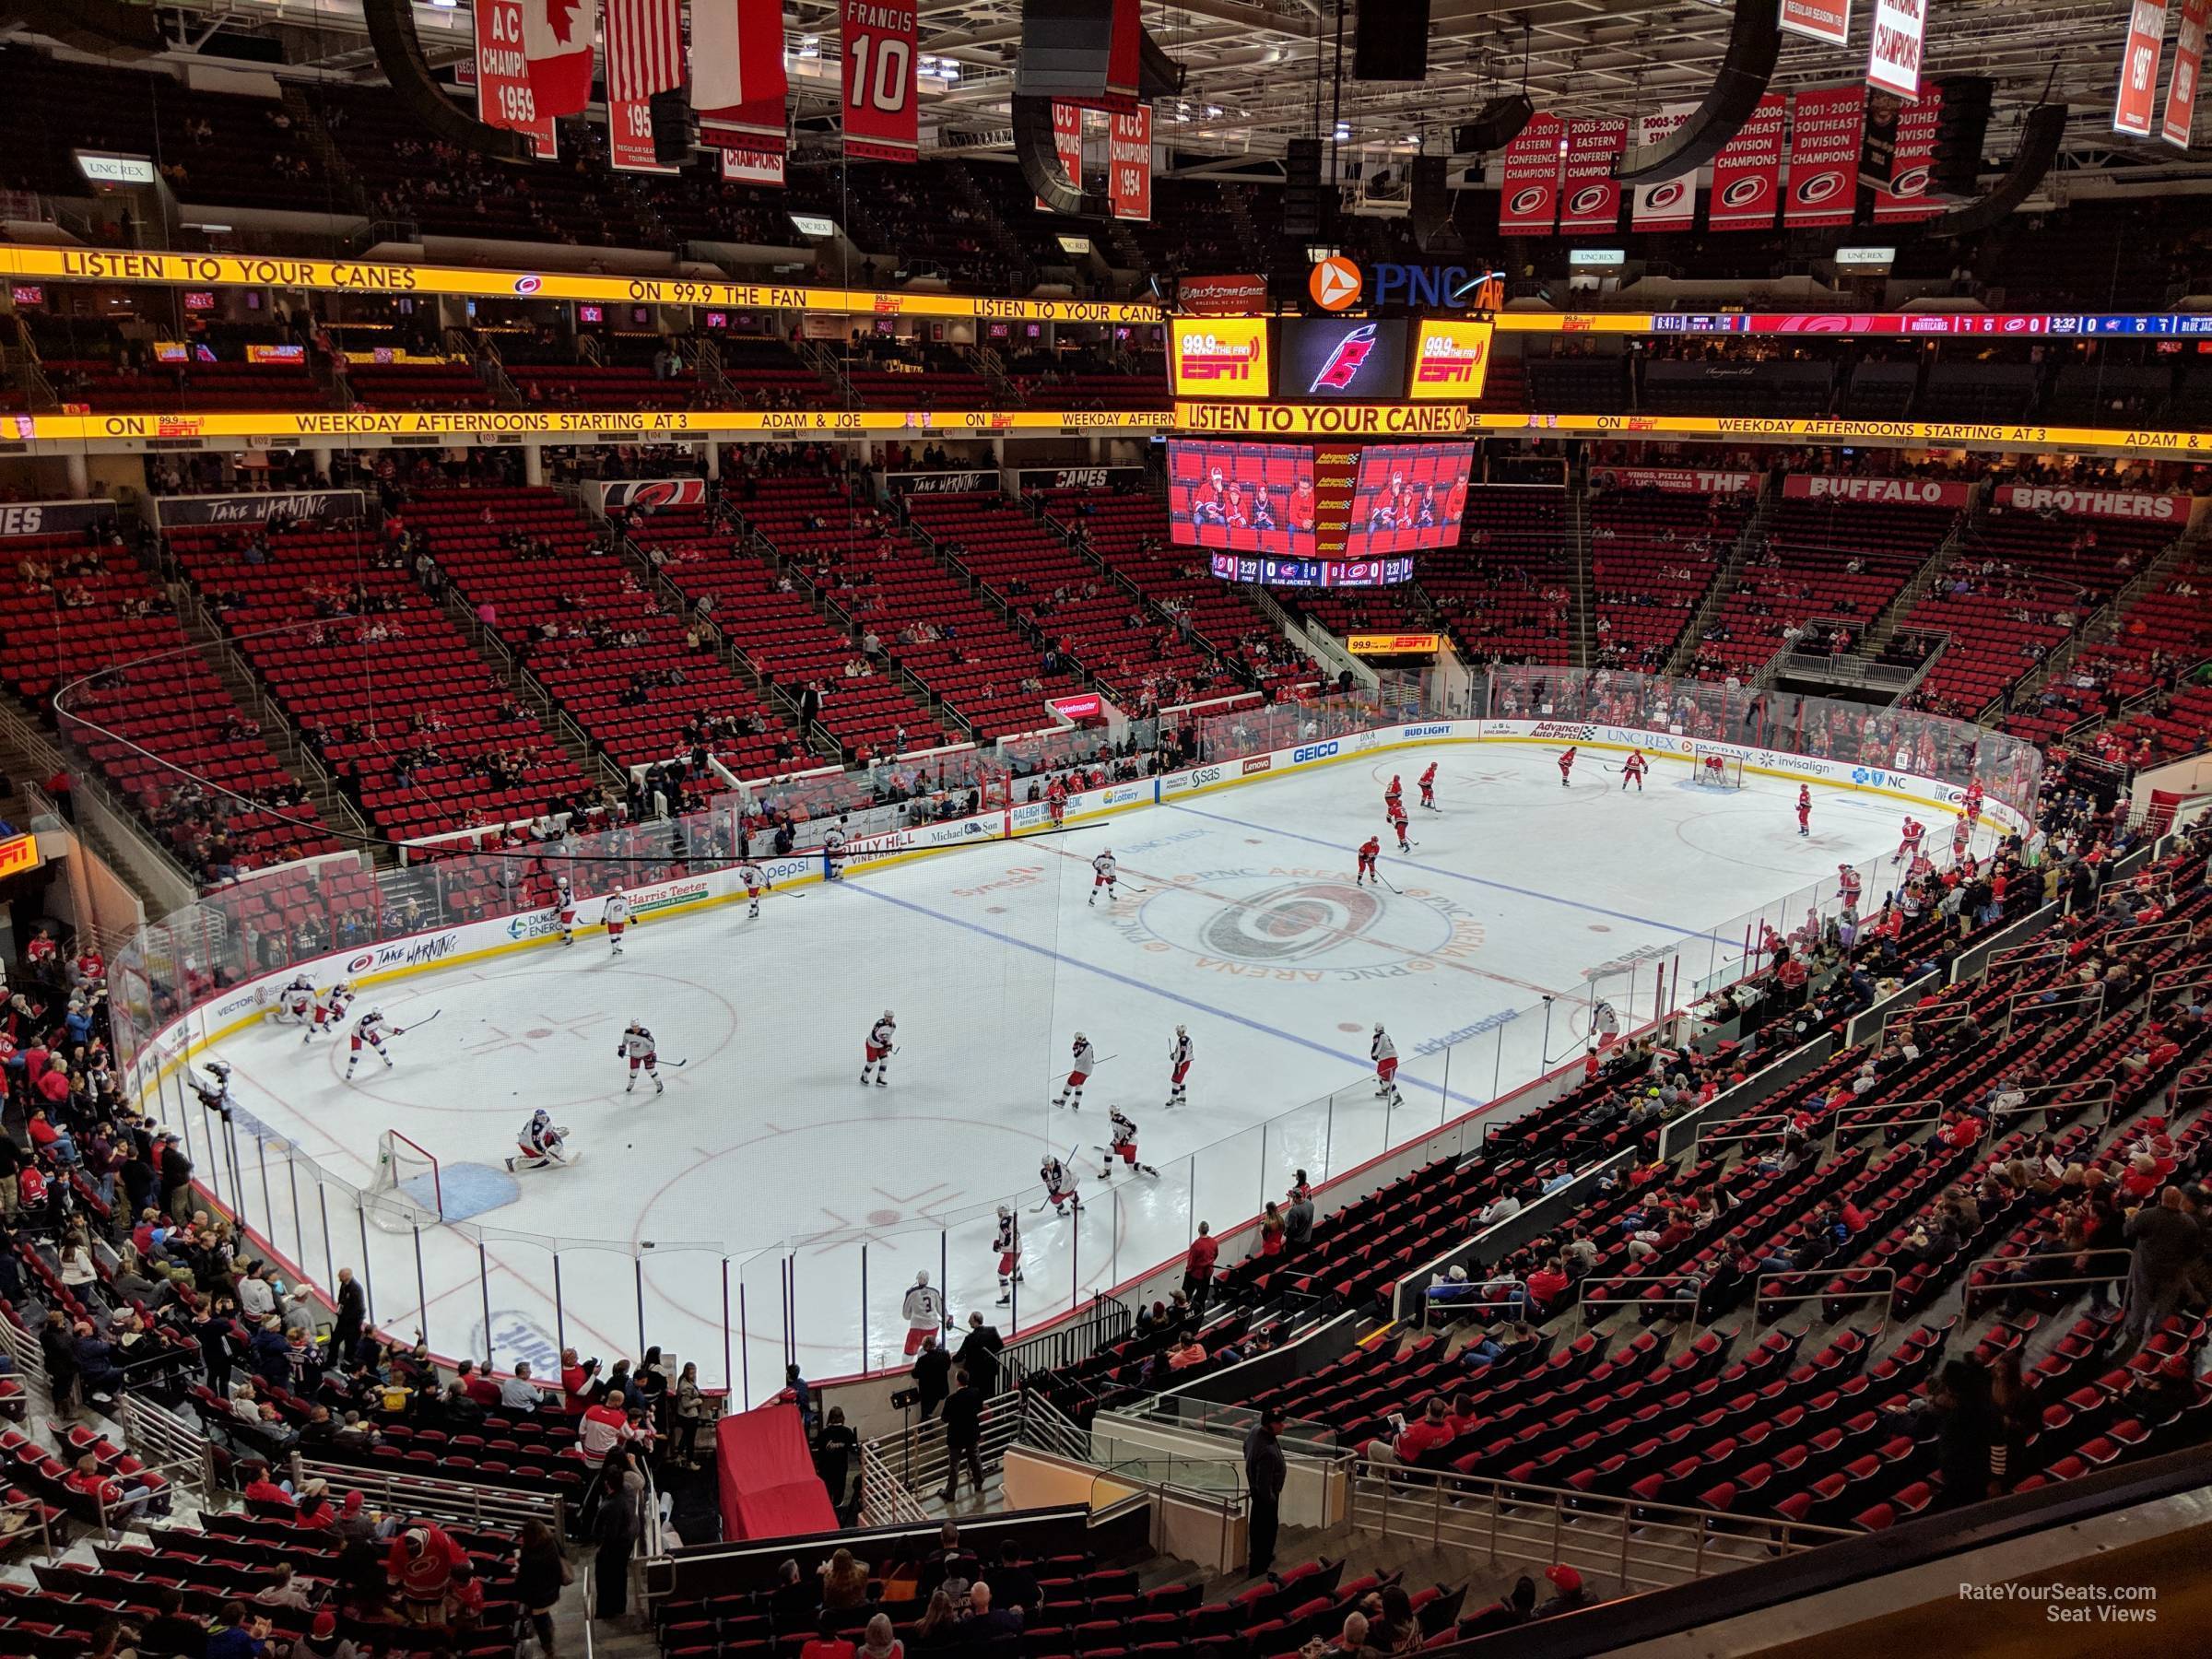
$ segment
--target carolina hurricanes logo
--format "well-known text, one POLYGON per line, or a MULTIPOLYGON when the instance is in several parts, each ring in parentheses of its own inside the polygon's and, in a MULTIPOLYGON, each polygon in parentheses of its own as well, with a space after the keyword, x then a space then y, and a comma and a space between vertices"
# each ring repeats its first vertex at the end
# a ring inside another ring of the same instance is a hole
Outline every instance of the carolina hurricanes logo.
POLYGON ((1844 175, 1838 171, 1822 171, 1793 185, 1793 195, 1799 204, 1805 206, 1816 206, 1830 200, 1845 188, 1844 175))
POLYGON ((1532 216, 1546 205, 1551 194, 1552 186, 1534 185, 1523 189, 1511 198, 1510 212, 1512 217, 1521 218, 1532 216))
POLYGON ((1671 208, 1682 200, 1687 186, 1680 181, 1671 181, 1658 186, 1653 187, 1645 194, 1645 206, 1648 210, 1656 211, 1671 208))
POLYGON ((1611 196, 1613 186, 1606 184, 1593 184, 1576 192, 1567 204, 1567 212, 1571 216, 1588 216, 1595 213, 1606 205, 1611 196))
POLYGON ((1733 208, 1743 208, 1755 206, 1766 196, 1769 187, 1769 180, 1765 174, 1751 174, 1732 181, 1721 193, 1721 199, 1724 206, 1733 208))
POLYGON ((1381 902, 1365 888, 1344 888, 1340 883, 1306 881, 1280 886, 1220 912, 1201 932, 1202 944, 1213 954, 1250 962, 1295 960, 1318 954, 1367 932, 1381 915, 1381 902))
POLYGON ((1913 197, 1924 194, 1928 182, 1929 171, 1925 166, 1906 169, 1890 185, 1890 194, 1897 197, 1913 197))
POLYGON ((1310 394, 1325 389, 1342 391, 1348 389, 1377 344, 1379 328, 1371 323, 1351 330, 1338 341, 1324 366, 1309 386, 1310 394))
POLYGON ((514 293, 526 297, 539 292, 543 285, 543 277, 533 273, 516 276, 513 285, 514 293))

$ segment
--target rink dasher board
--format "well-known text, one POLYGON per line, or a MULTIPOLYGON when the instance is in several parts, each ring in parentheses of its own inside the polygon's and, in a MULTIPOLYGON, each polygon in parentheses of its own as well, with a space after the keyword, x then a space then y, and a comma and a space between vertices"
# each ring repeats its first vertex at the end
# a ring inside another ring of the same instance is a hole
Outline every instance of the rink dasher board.
MULTIPOLYGON (((1418 723, 1327 738, 1069 795, 1061 827, 1074 828, 1130 811, 1375 755, 1456 744, 1508 743, 1621 752, 1639 747, 1653 759, 1688 764, 1695 748, 1739 758, 1747 772, 1886 796, 1937 812, 1956 814, 1964 793, 1954 784, 1888 768, 1699 739, 1673 733, 1570 721, 1467 720, 1418 723)), ((157 1030, 130 1068, 125 1089, 143 1105, 146 1093, 190 1058, 265 1018, 292 978, 304 972, 320 987, 343 977, 360 989, 556 943, 561 935, 556 907, 437 929, 295 962, 240 984, 157 1030)), ((856 838, 846 845, 843 879, 949 851, 1018 840, 1053 830, 1049 805, 1025 802, 971 817, 856 838)), ((718 906, 748 897, 736 865, 629 888, 632 925, 718 906)), ((756 862, 779 892, 823 882, 828 860, 818 852, 756 862)), ((2004 833, 2026 833, 2027 821, 2014 807, 1986 799, 1980 823, 2004 833)), ((578 936, 603 933, 603 924, 575 925, 578 936)))

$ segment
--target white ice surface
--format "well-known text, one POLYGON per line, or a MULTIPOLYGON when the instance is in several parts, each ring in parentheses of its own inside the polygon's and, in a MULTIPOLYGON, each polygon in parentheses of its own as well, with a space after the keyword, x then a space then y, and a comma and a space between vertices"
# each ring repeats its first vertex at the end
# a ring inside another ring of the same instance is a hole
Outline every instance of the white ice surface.
POLYGON ((1781 902, 1819 877, 1895 848, 1899 801, 1816 786, 1812 836, 1796 834, 1794 784, 1755 776, 1740 793, 1698 789, 1663 763, 1639 797, 1587 754, 1563 791, 1549 748, 1474 744, 1376 757, 1133 812, 1061 835, 957 852, 769 898, 756 922, 739 902, 632 928, 618 961, 597 935, 380 987, 369 997, 401 1025, 440 1013, 346 1083, 344 1044, 272 1024, 224 1041, 240 1104, 278 1138, 237 1137, 248 1218, 316 1281, 367 1256, 377 1320, 451 1355, 485 1354, 545 1373, 559 1339, 614 1359, 651 1341, 761 1400, 780 1383, 788 1334, 808 1375, 852 1372, 867 1365, 899 1359, 902 1290, 926 1268, 961 1321, 977 1306, 1024 1330, 1183 1249, 1197 1218, 1221 1229, 1250 1217, 1302 1166, 1318 1181, 1476 1107, 1579 1052, 1593 968, 1642 951, 1647 959, 1596 983, 1627 1014, 1650 1018, 1656 959, 1691 980, 1741 954, 1743 912, 1781 902), (537 1105, 571 1129, 578 1167, 517 1177, 512 1198, 470 1224, 406 1237, 362 1228, 346 1192, 287 1156, 286 1140, 341 1182, 368 1184, 381 1131, 396 1128, 431 1150, 463 1189, 468 1164, 496 1169, 537 1105), (1403 774, 1418 847, 1382 863, 1400 893, 1350 890, 1354 846, 1381 825, 1380 789, 1403 774), (994 1309, 992 1207, 1003 1198, 1021 1212, 1026 1276, 1016 1310, 994 1309), (1109 1106, 1130 1112, 1159 1179, 1097 1176, 1109 1106), (1044 1147, 1082 1158, 1082 1218, 1033 1213, 1044 1147), (626 1094, 617 1036, 636 1017, 655 1032, 668 1092, 626 1094), (1077 1030, 1105 1056, 1078 1116, 1049 1108, 1077 1030), (899 1016, 891 1088, 860 1087, 861 1037, 887 1006, 899 1016), (1376 1100, 1367 1054, 1374 1021, 1385 1021, 1404 1057, 1402 1107, 1376 1100), (1166 1051, 1177 1022, 1197 1045, 1188 1107, 1168 1112, 1166 1051), (1114 849, 1130 897, 1090 906, 1090 857, 1114 849), (1441 814, 1413 807, 1417 772, 1438 759, 1441 814))

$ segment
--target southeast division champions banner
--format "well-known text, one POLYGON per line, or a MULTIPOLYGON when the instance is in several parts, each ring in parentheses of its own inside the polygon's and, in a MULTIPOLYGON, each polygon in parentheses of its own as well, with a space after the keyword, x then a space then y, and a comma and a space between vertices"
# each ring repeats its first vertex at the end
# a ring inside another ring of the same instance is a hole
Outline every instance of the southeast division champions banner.
POLYGON ((842 66, 844 153, 849 159, 915 163, 918 159, 917 67, 916 64, 917 14, 913 6, 874 0, 844 0, 842 11, 842 66))
POLYGON ((1945 210, 1942 203, 1926 195, 1941 109, 1941 99, 1934 93, 1902 108, 1898 120, 1892 184, 1888 188, 1875 191, 1873 217, 1877 222, 1910 222, 1936 216, 1945 210))
POLYGON ((1564 124, 1555 115, 1536 114, 1505 149, 1501 169, 1500 233, 1509 235, 1550 235, 1557 222, 1564 124))
POLYGON ((1151 157, 1152 110, 1147 105, 1133 110, 1111 112, 1109 118, 1109 185, 1113 217, 1118 219, 1148 220, 1150 216, 1152 174, 1151 157))
POLYGON ((1864 88, 1858 84, 1799 90, 1794 96, 1784 223, 1790 229, 1848 226, 1854 217, 1864 112, 1864 88))
POLYGON ((476 80, 479 119, 487 124, 529 135, 535 158, 551 160, 558 154, 554 117, 537 112, 524 53, 521 0, 477 0, 474 9, 476 80))
POLYGON ((1567 147, 1562 166, 1559 230, 1563 234, 1590 233, 1609 235, 1618 229, 1620 190, 1616 172, 1627 141, 1627 123, 1622 120, 1577 119, 1567 124, 1567 147))
POLYGON ((1708 219, 1710 229, 1767 229, 1772 228, 1780 201, 1780 179, 1789 102, 1787 94, 1771 93, 1763 97, 1743 126, 1715 157, 1708 219))
MULTIPOLYGON (((1677 177, 1634 187, 1631 225, 1638 231, 1660 231, 1689 229, 1695 221, 1697 188, 1695 169, 1677 177)), ((1695 103, 1684 102, 1663 106, 1659 111, 1638 117, 1637 147, 1653 148, 1666 142, 1696 109, 1695 103)))

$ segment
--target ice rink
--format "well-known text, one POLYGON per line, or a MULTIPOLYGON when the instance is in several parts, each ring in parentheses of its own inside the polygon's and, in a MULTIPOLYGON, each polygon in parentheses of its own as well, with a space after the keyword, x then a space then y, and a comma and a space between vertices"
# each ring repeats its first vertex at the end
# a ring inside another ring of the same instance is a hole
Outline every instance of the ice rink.
POLYGON ((1633 1024, 1651 1016, 1657 961, 1691 982, 1741 956, 1744 913, 1894 849, 1903 802, 1817 784, 1810 838, 1796 833, 1794 782, 1753 776, 1740 792, 1698 788, 1665 759, 1638 796, 1592 752, 1562 790, 1550 747, 1487 743, 1401 750, 1139 810, 1062 834, 962 850, 770 896, 753 922, 740 901, 632 928, 619 960, 598 934, 377 987, 366 999, 409 1030, 347 1084, 343 1042, 269 1023, 221 1041, 241 1108, 237 1171, 250 1219, 318 1281, 367 1257, 375 1317, 450 1354, 528 1359, 542 1375, 561 1340, 612 1359, 653 1341, 757 1401, 779 1385, 787 1347, 818 1377, 898 1359, 900 1296, 920 1268, 950 1286, 951 1309, 1025 1329, 1183 1249, 1197 1218, 1225 1230, 1281 1194, 1299 1167, 1320 1182, 1502 1093, 1581 1051, 1594 986, 1633 1024), (395 1235, 366 1226, 345 1195, 285 1154, 287 1141, 341 1180, 368 1185, 382 1130, 407 1135, 441 1160, 448 1208, 478 1211, 465 1227, 395 1235), (1382 861, 1395 891, 1353 886, 1353 848, 1382 827, 1380 793, 1402 773, 1418 846, 1382 861), (537 1105, 571 1129, 577 1168, 506 1177, 500 1165, 537 1105), (990 1231, 999 1200, 1019 1212, 1026 1273, 1015 1308, 997 1308, 990 1231), (667 1093, 626 1093, 617 1036, 635 1018, 656 1034, 667 1093), (1086 1206, 1079 1218, 1036 1212, 1044 1149, 1077 1154, 1086 1206), (1134 1115, 1153 1177, 1099 1178, 1108 1107, 1134 1115), (1049 1106, 1078 1030, 1103 1057, 1079 1115, 1049 1106), (889 1088, 860 1086, 861 1037, 887 1007, 899 1018, 889 1088), (1367 1043, 1381 1019, 1405 1056, 1400 1107, 1376 1100, 1367 1043), (1197 1048, 1188 1106, 1167 1112, 1167 1046, 1181 1022, 1197 1048), (1090 904, 1092 854, 1118 854, 1125 896, 1090 904), (1441 812, 1415 807, 1417 773, 1436 759, 1441 812))

